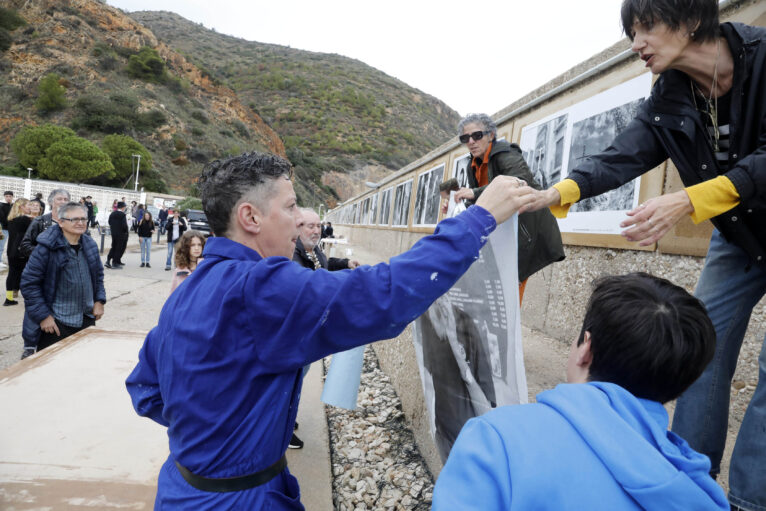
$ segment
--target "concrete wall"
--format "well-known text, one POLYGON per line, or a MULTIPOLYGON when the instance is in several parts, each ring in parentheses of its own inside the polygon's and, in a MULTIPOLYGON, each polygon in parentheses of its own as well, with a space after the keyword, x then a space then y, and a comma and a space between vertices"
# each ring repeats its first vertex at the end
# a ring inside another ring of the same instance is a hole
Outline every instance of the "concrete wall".
MULTIPOLYGON (((587 243, 575 236, 565 236, 567 259, 549 267, 530 278, 525 291, 521 318, 523 325, 567 344, 578 334, 591 283, 596 278, 603 275, 642 271, 666 278, 692 292, 698 279, 711 229, 709 222, 698 227, 685 220, 663 242, 649 250, 628 249, 631 245, 615 236, 587 243)), ((518 143, 521 129, 526 125, 612 87, 645 72, 642 62, 635 58, 624 59, 529 108, 523 106, 628 49, 629 41, 623 40, 511 105, 494 116, 498 124, 498 134, 518 143)), ((402 400, 404 410, 421 449, 435 475, 441 470, 441 463, 429 432, 421 382, 412 340, 412 332, 410 327, 395 340, 376 343, 375 348, 382 367, 390 376, 402 400)), ((421 237, 433 230, 414 227, 409 227, 343 225, 334 220, 335 235, 347 238, 356 258, 369 265, 385 260, 408 249, 421 237)), ((467 151, 451 140, 381 182, 378 189, 350 200, 344 204, 359 202, 371 194, 414 177, 443 162, 449 172, 455 159, 467 151)), ((750 383, 757 377, 756 367, 766 320, 763 300, 754 311, 734 379, 750 383)), ((766 1, 744 0, 725 3, 721 17, 723 21, 738 21, 755 25, 766 26, 766 1)), ((681 189, 680 181, 672 163, 652 171, 654 195, 681 189)), ((619 13, 615 9, 615 23, 619 13)))

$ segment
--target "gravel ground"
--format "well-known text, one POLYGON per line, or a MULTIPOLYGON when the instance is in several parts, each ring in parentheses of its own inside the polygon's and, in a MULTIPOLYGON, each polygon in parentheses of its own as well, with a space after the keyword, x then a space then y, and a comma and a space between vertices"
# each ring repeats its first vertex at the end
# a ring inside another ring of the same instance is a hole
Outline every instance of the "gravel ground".
MULTIPOLYGON (((333 479, 333 502, 337 511, 363 510, 417 510, 427 511, 431 507, 434 479, 418 449, 413 435, 406 423, 399 399, 387 375, 381 371, 374 351, 368 347, 365 352, 363 369, 359 393, 357 410, 351 411, 326 405, 330 442, 333 479)), ((325 374, 329 367, 329 359, 325 359, 325 374)))

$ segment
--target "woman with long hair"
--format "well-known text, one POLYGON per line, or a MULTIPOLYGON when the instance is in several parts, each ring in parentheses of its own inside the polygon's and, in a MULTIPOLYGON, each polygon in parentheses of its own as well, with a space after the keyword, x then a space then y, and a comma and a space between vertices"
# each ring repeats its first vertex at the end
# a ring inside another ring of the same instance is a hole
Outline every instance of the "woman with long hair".
POLYGON ((178 242, 175 258, 176 272, 171 285, 171 293, 177 288, 179 284, 191 274, 202 260, 202 254, 206 239, 202 232, 195 230, 189 230, 183 234, 178 242))
POLYGON ((152 235, 155 231, 155 224, 151 214, 148 210, 144 212, 137 226, 137 232, 139 237, 141 250, 141 267, 145 267, 150 268, 150 256, 152 235))
POLYGON ((20 287, 21 276, 28 259, 19 250, 19 246, 33 218, 39 216, 40 212, 39 203, 21 197, 15 201, 8 216, 8 230, 9 234, 7 255, 9 264, 9 269, 6 281, 6 298, 3 305, 10 306, 18 304, 17 298, 20 287))

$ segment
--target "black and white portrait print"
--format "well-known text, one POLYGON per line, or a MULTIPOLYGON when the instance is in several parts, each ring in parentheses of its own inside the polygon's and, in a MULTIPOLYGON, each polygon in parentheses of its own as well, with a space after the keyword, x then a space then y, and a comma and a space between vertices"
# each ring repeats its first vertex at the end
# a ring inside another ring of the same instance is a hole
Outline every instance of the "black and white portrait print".
POLYGON ((395 191, 392 226, 407 226, 409 221, 409 214, 413 181, 412 179, 411 179, 397 185, 395 191))
POLYGON ((438 220, 440 202, 439 185, 443 180, 444 176, 444 165, 440 165, 432 169, 419 175, 417 185, 416 199, 414 212, 413 225, 422 226, 435 226, 438 220))

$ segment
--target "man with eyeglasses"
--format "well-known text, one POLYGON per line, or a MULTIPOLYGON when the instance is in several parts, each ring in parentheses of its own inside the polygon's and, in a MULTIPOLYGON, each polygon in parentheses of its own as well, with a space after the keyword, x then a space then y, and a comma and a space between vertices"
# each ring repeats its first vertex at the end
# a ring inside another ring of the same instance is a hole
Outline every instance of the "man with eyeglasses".
POLYGON ((24 340, 23 359, 54 344, 64 338, 92 325, 103 316, 106 299, 103 270, 97 243, 89 236, 83 236, 88 226, 87 208, 78 203, 70 202, 57 209, 58 221, 37 237, 37 244, 22 275, 21 290, 25 300, 25 314, 22 336, 24 340))
MULTIPOLYGON (((497 127, 493 120, 486 114, 469 114, 458 123, 459 141, 466 145, 471 155, 471 164, 467 174, 469 186, 458 190, 455 194, 455 202, 466 200, 469 204, 473 204, 492 180, 501 175, 513 176, 523 180, 531 187, 537 190, 541 189, 540 185, 536 182, 523 157, 519 145, 496 139, 497 127)), ((564 259, 565 255, 557 222, 548 209, 519 214, 518 222, 518 260, 519 298, 521 302, 528 277, 550 264, 564 259)))

